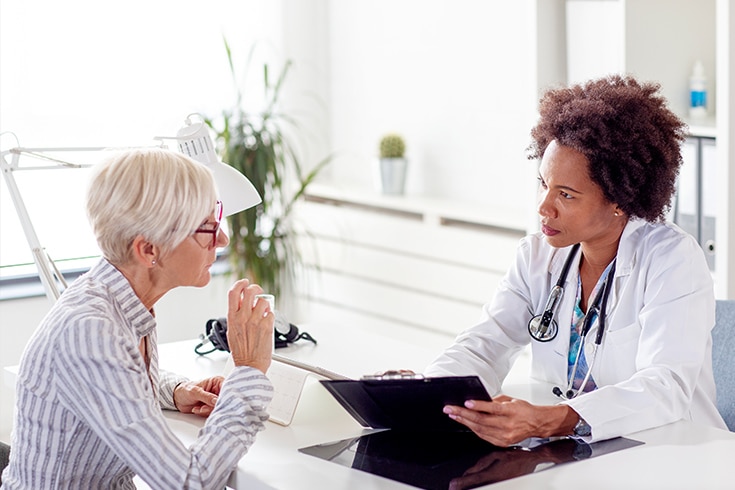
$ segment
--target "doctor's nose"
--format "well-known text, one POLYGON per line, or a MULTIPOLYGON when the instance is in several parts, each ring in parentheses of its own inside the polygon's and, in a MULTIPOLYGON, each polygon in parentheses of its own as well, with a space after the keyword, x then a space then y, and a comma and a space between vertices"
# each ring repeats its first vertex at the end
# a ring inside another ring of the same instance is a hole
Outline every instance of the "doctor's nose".
POLYGON ((543 189, 539 189, 538 198, 537 212, 539 216, 543 217, 556 218, 556 211, 553 205, 549 201, 549 193, 543 189))

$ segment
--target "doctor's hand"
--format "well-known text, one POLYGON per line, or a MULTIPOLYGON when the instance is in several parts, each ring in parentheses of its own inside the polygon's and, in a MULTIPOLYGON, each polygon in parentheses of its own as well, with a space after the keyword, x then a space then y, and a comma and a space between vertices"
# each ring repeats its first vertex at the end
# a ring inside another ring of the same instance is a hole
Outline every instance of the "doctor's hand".
POLYGON ((216 376, 196 382, 183 382, 176 386, 173 395, 174 403, 178 410, 183 413, 192 413, 204 417, 209 416, 214 408, 224 380, 222 376, 216 376))
POLYGON ((450 405, 444 406, 444 413, 454 420, 466 426, 481 438, 499 447, 507 447, 530 437, 548 437, 570 435, 579 418, 577 413, 567 405, 540 406, 531 404, 523 400, 512 398, 501 394, 492 401, 467 400, 463 407, 450 405))

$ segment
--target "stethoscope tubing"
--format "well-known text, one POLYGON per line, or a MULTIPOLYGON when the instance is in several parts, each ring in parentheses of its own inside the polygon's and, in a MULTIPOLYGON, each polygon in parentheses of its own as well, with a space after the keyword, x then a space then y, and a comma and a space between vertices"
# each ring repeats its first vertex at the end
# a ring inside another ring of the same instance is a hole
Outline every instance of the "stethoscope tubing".
MULTIPOLYGON (((580 337, 580 341, 575 361, 564 392, 558 387, 554 387, 553 393, 565 399, 571 399, 579 395, 588 383, 597 354, 598 348, 602 342, 606 325, 606 314, 607 304, 614 277, 616 265, 616 257, 612 263, 607 273, 601 288, 595 296, 584 317, 580 337), (586 341, 587 336, 594 322, 594 316, 598 317, 598 326, 593 345, 592 358, 579 390, 574 390, 572 387, 577 373, 579 360, 586 341)), ((581 244, 575 244, 566 259, 556 284, 551 290, 542 314, 532 317, 527 326, 531 337, 540 342, 547 342, 555 338, 558 331, 554 317, 563 293, 563 286, 565 282, 574 257, 581 244)))

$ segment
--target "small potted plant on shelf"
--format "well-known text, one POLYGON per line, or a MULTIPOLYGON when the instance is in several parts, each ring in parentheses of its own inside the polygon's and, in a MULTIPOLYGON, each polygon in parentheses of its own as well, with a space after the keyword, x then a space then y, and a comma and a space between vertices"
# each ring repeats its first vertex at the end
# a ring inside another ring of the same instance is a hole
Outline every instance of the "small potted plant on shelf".
POLYGON ((379 164, 381 189, 384 194, 400 195, 404 193, 405 183, 407 168, 407 161, 405 157, 405 142, 402 136, 396 133, 388 133, 381 138, 379 146, 379 164))

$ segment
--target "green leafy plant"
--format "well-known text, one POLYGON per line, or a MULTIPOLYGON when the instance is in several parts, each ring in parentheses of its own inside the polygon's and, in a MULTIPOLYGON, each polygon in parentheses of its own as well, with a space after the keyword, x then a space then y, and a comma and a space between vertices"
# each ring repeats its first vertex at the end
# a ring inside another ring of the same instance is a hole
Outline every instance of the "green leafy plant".
POLYGON ((401 135, 394 133, 390 133, 385 135, 381 138, 379 147, 380 153, 380 158, 403 158, 405 151, 405 141, 401 135))
MULTIPOLYGON (((206 123, 214 130, 221 159, 243 173, 253 184, 263 199, 261 204, 229 217, 230 243, 229 255, 232 273, 261 285, 265 291, 278 296, 284 289, 284 280, 293 280, 296 266, 300 260, 291 218, 293 206, 304 194, 310 184, 331 158, 327 157, 305 172, 290 134, 299 129, 295 119, 278 111, 279 95, 291 64, 290 60, 285 62, 275 82, 271 83, 267 64, 263 65, 265 95, 264 108, 254 113, 247 112, 243 106, 243 93, 237 76, 229 43, 224 39, 227 58, 236 93, 236 101, 233 107, 223 111, 218 123, 210 118, 205 118, 206 123)), ((253 51, 251 47, 248 64, 252 61, 253 51)))

